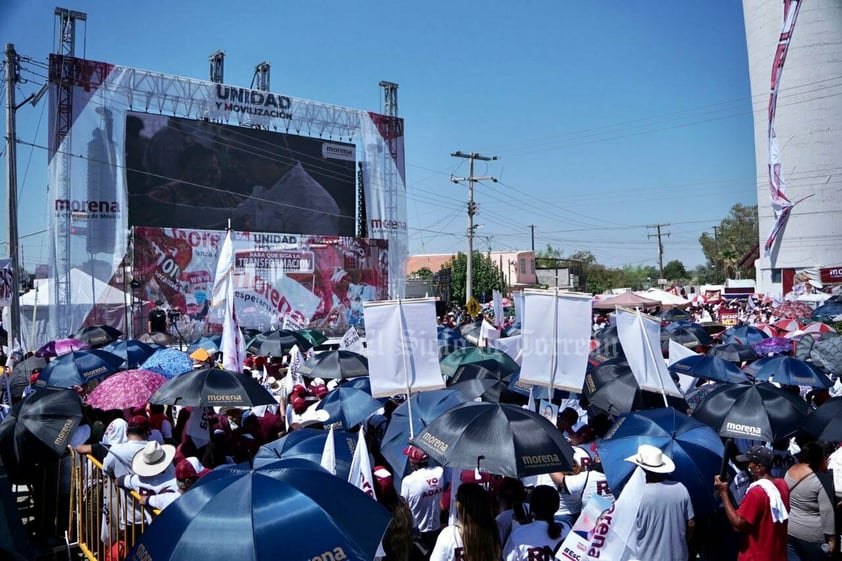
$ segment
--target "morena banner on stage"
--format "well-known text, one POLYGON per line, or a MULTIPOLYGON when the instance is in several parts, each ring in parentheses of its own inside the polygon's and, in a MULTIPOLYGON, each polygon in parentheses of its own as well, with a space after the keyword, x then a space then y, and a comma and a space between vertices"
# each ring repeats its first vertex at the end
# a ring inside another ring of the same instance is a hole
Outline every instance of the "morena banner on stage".
MULTIPOLYGON (((382 240, 329 236, 232 232, 235 257, 234 279, 236 312, 241 327, 263 330, 276 329, 290 322, 340 335, 351 326, 363 327, 363 302, 386 299, 388 294, 388 242, 382 240)), ((133 234, 133 262, 132 275, 138 286, 138 296, 148 303, 161 301, 168 309, 179 312, 180 327, 194 333, 219 331, 222 321, 222 310, 215 309, 210 299, 219 252, 225 236, 224 231, 143 227, 135 227, 133 234)))

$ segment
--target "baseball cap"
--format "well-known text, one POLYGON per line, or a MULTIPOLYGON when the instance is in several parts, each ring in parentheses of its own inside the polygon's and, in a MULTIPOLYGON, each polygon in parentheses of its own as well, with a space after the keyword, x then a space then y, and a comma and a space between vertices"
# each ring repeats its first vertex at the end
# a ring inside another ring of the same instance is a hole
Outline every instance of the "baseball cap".
POLYGON ((760 445, 756 445, 748 449, 745 454, 737 455, 736 460, 743 463, 751 462, 768 467, 772 465, 774 456, 772 451, 764 446, 760 445))
POLYGON ((393 484, 393 477, 390 471, 385 466, 374 466, 373 474, 376 484, 381 495, 387 493, 389 489, 393 484))
POLYGON ((326 385, 322 384, 311 386, 311 391, 315 396, 320 398, 324 396, 329 392, 326 385))
POLYGON ((135 415, 130 418, 127 425, 127 431, 140 431, 147 432, 151 430, 150 424, 148 418, 144 416, 140 415, 135 415))
POLYGON ((407 456, 411 462, 423 462, 428 460, 428 456, 427 453, 413 445, 409 445, 404 449, 403 454, 407 456))

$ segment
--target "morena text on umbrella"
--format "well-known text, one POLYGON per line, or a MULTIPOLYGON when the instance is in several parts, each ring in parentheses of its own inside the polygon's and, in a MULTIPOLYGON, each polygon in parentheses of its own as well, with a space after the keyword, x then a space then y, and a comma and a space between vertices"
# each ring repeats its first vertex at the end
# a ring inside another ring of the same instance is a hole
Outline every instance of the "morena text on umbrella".
POLYGON ((347 556, 342 547, 336 547, 331 551, 327 551, 310 558, 306 561, 341 561, 347 559, 347 556))
POLYGON ((67 419, 62 427, 55 440, 54 441, 55 446, 61 446, 66 439, 73 425, 73 419, 67 419))
POLYGON ((545 454, 543 455, 528 455, 522 456, 523 463, 528 466, 551 465, 560 463, 561 459, 557 454, 545 454))
POLYGON ((762 434, 762 430, 758 427, 750 425, 741 424, 730 422, 726 422, 726 430, 754 437, 760 437, 762 434))
POLYGON ((425 442, 434 448, 438 451, 442 453, 446 452, 449 446, 449 445, 440 439, 434 436, 429 433, 423 433, 420 438, 425 442))
POLYGON ((219 395, 215 394, 207 395, 207 401, 243 401, 243 396, 236 394, 221 394, 219 395))
POLYGON ((105 366, 101 366, 93 370, 86 372, 83 374, 84 378, 90 378, 96 376, 105 372, 108 370, 105 366))

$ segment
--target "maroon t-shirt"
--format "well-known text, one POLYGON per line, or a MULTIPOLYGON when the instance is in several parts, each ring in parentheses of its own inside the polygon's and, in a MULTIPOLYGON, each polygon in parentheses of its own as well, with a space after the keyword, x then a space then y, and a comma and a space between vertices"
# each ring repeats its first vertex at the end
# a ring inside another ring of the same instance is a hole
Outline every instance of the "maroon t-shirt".
MULTIPOLYGON (((744 532, 739 554, 738 561, 786 561, 787 527, 787 521, 779 523, 774 523, 772 517, 769 497, 761 487, 755 486, 747 492, 736 513, 750 524, 750 530, 744 532)), ((778 478, 772 480, 789 512, 789 491, 788 487, 783 479, 778 478)))

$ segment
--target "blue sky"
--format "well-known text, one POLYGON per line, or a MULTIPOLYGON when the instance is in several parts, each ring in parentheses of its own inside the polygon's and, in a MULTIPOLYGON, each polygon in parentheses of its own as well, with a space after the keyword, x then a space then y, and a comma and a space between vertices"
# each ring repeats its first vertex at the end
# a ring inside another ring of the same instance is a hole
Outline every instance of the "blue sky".
MULTIPOLYGON (((381 79, 399 83, 399 113, 405 120, 410 251, 414 254, 465 251, 467 187, 450 182, 450 175, 466 176, 468 161, 449 156, 457 150, 499 157, 499 161, 476 164, 475 175, 497 177, 498 183, 482 182, 474 191, 479 207, 477 249, 499 251, 530 248, 533 224, 536 250, 551 244, 565 255, 588 249, 605 265, 657 265, 657 244, 651 224, 665 223, 664 262, 678 258, 689 268, 705 262, 697 238, 717 225, 735 203, 757 204, 752 111, 766 103, 764 94, 751 98, 741 2, 603 1, 534 0, 520 4, 490 0, 484 2, 286 1, 253 0, 247 3, 152 0, 142 3, 102 0, 57 2, 0 0, 0 43, 13 43, 19 54, 44 62, 55 46, 54 6, 87 12, 88 20, 78 28, 77 54, 96 60, 201 79, 207 79, 209 54, 225 50, 225 83, 249 87, 255 64, 265 60, 272 64, 271 91, 369 111, 381 109, 381 79)), ((18 148, 22 258, 28 268, 47 260, 44 206, 46 190, 46 151, 21 144, 18 148)), ((23 142, 46 145, 46 103, 18 110, 18 138, 23 142)), ((27 73, 16 94, 19 102, 43 83, 42 70, 29 65, 37 74, 27 73)), ((4 219, 0 242, 8 237, 4 219)), ((4 140, 2 172, 6 177, 4 140)), ((6 195, 0 205, 5 217, 6 195)))

